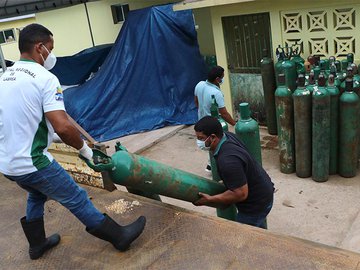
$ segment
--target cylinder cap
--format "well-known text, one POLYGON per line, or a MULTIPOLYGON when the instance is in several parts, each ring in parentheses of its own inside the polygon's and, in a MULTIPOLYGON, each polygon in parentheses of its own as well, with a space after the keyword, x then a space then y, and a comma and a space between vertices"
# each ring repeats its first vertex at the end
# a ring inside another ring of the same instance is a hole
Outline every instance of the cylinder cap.
POLYGON ((285 85, 285 75, 282 73, 278 75, 278 79, 279 85, 285 85))
POLYGON ((308 81, 310 85, 316 84, 315 83, 315 76, 313 71, 311 71, 309 75, 308 81))
POLYGON ((337 72, 339 72, 341 69, 341 62, 337 60, 336 59, 335 64, 337 72))
POLYGON ((334 84, 335 77, 334 74, 330 74, 328 78, 328 84, 329 86, 333 86, 334 84))
POLYGON ((345 83, 345 89, 348 93, 349 92, 353 91, 353 81, 352 77, 347 77, 345 83))
POLYGON ((315 63, 315 57, 311 55, 309 57, 308 55, 307 61, 308 59, 308 63, 309 61, 311 65, 314 65, 315 63))
POLYGON ((303 74, 299 74, 298 77, 298 82, 297 80, 298 86, 299 87, 304 87, 305 83, 305 76, 303 74))
POLYGON ((249 104, 245 102, 244 103, 240 103, 239 108, 240 106, 240 113, 241 119, 245 120, 250 118, 250 113, 249 104))
POLYGON ((320 73, 319 77, 318 78, 318 86, 323 87, 325 86, 325 77, 323 73, 320 73))

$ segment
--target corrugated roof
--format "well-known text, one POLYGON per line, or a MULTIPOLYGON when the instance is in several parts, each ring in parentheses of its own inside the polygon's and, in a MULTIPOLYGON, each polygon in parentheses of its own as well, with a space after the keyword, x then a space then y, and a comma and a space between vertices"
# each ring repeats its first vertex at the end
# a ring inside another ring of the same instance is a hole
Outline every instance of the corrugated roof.
POLYGON ((0 0, 0 19, 5 18, 24 15, 31 14, 43 11, 55 9, 83 3, 95 1, 99 0, 0 0))

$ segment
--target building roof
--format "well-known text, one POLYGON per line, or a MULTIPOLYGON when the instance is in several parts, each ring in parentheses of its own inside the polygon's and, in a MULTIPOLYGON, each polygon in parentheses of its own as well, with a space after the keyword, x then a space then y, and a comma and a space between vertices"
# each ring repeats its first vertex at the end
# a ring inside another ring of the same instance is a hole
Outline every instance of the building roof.
POLYGON ((32 14, 43 11, 51 10, 55 9, 84 3, 94 1, 99 1, 97 0, 0 0, 0 19, 8 18, 17 16, 21 16, 25 15, 32 14))

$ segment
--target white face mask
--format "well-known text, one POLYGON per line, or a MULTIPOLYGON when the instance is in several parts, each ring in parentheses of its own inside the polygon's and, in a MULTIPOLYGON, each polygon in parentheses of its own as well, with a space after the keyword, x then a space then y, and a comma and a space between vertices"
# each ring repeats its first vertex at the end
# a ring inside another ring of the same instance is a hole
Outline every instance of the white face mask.
POLYGON ((210 136, 204 141, 197 139, 197 145, 201 150, 208 151, 210 150, 210 146, 206 146, 205 143, 208 139, 210 136))
POLYGON ((223 77, 219 83, 219 85, 222 85, 224 81, 224 79, 223 77))
POLYGON ((48 55, 46 59, 45 60, 43 56, 41 55, 43 54, 40 54, 43 59, 44 63, 44 68, 48 69, 46 70, 51 70, 55 65, 57 61, 56 57, 52 52, 50 53, 46 47, 45 45, 41 45, 44 46, 46 50, 48 53, 48 55))

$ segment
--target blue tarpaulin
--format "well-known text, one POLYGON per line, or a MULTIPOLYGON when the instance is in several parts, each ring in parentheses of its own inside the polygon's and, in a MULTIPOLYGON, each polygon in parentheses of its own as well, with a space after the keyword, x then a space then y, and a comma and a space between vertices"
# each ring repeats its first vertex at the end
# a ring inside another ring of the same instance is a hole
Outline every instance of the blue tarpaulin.
POLYGON ((191 10, 174 12, 171 5, 163 5, 130 12, 112 49, 104 63, 94 78, 77 87, 71 88, 64 92, 65 105, 68 113, 86 130, 98 141, 104 141, 130 134, 159 128, 167 125, 192 124, 198 119, 194 102, 194 87, 201 80, 206 79, 206 66, 200 54, 191 10))
POLYGON ((103 63, 112 48, 113 44, 105 44, 86 49, 74 55, 70 56, 61 57, 57 57, 57 61, 55 67, 50 71, 56 75, 62 85, 75 85, 84 83, 88 79, 91 74, 97 72, 99 68, 103 63))

